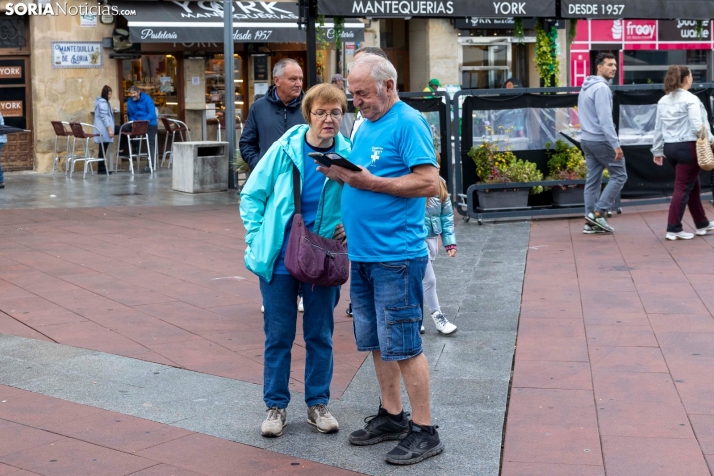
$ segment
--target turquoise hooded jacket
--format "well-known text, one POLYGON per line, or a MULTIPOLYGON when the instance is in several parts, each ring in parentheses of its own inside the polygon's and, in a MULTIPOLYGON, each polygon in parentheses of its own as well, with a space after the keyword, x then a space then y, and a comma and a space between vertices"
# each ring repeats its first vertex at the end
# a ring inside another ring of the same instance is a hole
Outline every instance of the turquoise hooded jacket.
MULTIPOLYGON (((245 266, 253 273, 269 282, 272 280, 274 267, 283 245, 288 224, 292 221, 295 209, 293 193, 293 163, 301 173, 301 188, 303 183, 302 177, 304 161, 304 138, 310 126, 306 125, 298 125, 290 129, 276 142, 271 146, 255 167, 241 192, 240 212, 246 231, 245 241, 247 245, 244 256, 245 266)), ((341 201, 342 186, 336 182, 326 178, 323 187, 313 232, 323 237, 332 238, 336 227, 342 222, 340 205, 341 201)), ((339 133, 335 137, 335 151, 345 157, 349 156, 351 149, 351 142, 339 133)), ((312 161, 305 166, 317 166, 312 161)))

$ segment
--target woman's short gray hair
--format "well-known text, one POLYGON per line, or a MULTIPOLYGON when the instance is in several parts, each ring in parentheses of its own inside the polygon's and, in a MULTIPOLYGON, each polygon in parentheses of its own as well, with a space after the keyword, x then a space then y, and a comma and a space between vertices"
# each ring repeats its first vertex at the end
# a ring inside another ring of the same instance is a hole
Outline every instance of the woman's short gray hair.
POLYGON ((396 88, 398 76, 396 69, 390 61, 380 56, 370 54, 366 54, 362 56, 355 62, 354 67, 363 64, 369 67, 372 79, 374 80, 377 86, 377 93, 381 96, 385 82, 390 79, 394 81, 395 88, 395 92, 397 92, 397 88, 396 88))
POLYGON ((284 71, 285 67, 289 64, 293 64, 299 67, 299 63, 292 59, 288 58, 284 58, 279 61, 274 65, 273 72, 273 77, 278 77, 283 78, 284 71))

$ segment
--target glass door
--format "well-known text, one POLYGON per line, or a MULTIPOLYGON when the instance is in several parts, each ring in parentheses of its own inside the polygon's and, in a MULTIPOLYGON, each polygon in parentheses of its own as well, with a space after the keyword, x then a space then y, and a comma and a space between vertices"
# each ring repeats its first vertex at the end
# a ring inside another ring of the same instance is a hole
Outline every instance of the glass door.
POLYGON ((461 72, 461 89, 485 89, 500 88, 511 75, 511 45, 507 43, 496 43, 498 44, 463 45, 463 60, 461 72))

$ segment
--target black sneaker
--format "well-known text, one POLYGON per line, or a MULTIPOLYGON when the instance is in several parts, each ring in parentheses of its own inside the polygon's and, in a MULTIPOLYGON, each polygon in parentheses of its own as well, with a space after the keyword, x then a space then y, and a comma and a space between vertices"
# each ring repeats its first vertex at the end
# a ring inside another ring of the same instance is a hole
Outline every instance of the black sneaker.
POLYGON ((347 308, 346 310, 346 314, 349 316, 353 316, 352 303, 349 303, 347 308))
POLYGON ((409 420, 409 433, 394 449, 387 454, 385 459, 388 463, 400 465, 406 465, 418 463, 430 457, 440 454, 445 448, 439 437, 437 426, 431 427, 432 434, 427 428, 415 424, 409 420))
POLYGON ((365 418, 366 426, 362 429, 353 432, 349 435, 348 439, 351 444, 359 446, 364 446, 376 444, 383 441, 398 440, 407 435, 410 421, 408 412, 403 412, 401 421, 394 420, 384 408, 380 405, 378 412, 379 414, 365 418))

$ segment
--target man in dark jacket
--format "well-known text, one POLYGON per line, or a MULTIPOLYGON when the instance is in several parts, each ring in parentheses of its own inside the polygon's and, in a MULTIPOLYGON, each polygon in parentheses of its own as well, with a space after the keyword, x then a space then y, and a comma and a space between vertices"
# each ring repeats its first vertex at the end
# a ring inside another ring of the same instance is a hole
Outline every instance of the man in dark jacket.
MULTIPOLYGON (((156 153, 155 143, 158 127, 155 103, 149 95, 140 91, 135 85, 130 88, 130 97, 127 103, 127 112, 129 121, 145 120, 149 121, 148 131, 150 155, 153 161, 156 153)), ((140 171, 147 174, 150 170, 148 166, 140 171)))
POLYGON ((252 105, 239 142, 239 147, 243 160, 253 169, 271 145, 293 126, 305 123, 301 109, 302 100, 304 95, 302 90, 303 74, 302 70, 297 62, 291 59, 282 59, 273 67, 273 77, 275 84, 269 88, 267 94, 252 105))

